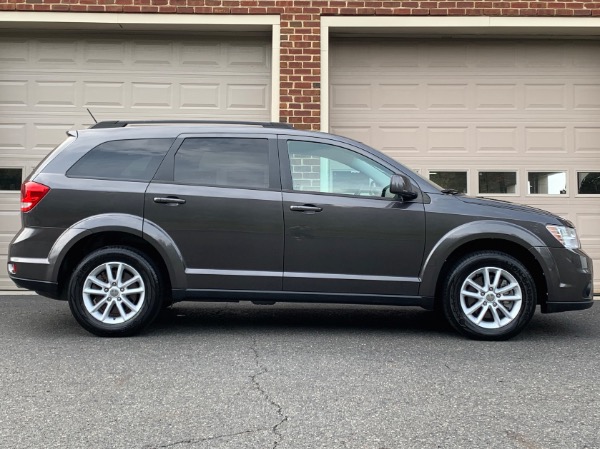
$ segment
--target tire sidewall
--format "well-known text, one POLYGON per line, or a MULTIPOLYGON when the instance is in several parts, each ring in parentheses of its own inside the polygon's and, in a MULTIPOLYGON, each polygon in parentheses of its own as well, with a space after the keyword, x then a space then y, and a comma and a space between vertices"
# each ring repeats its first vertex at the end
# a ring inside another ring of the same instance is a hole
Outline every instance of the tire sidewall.
POLYGON ((129 336, 139 332, 154 320, 160 310, 162 293, 159 273, 152 263, 140 252, 125 247, 107 247, 95 251, 85 258, 81 262, 74 271, 71 277, 68 290, 68 301, 72 314, 82 327, 95 335, 109 337, 129 336), (121 262, 129 265, 138 271, 144 283, 145 291, 144 303, 139 313, 126 322, 117 324, 108 324, 100 322, 89 313, 84 304, 82 291, 86 279, 91 272, 100 265, 108 262, 121 262))
POLYGON ((449 322, 460 332, 472 338, 486 340, 506 340, 520 332, 533 316, 537 302, 535 283, 531 275, 524 265, 513 257, 499 252, 486 251, 472 254, 460 260, 450 272, 445 284, 444 312, 449 322), (518 315, 512 322, 498 329, 488 329, 480 327, 470 321, 463 311, 460 302, 460 294, 462 286, 466 278, 475 271, 484 267, 494 267, 503 269, 515 277, 520 286, 522 295, 522 305, 518 315))

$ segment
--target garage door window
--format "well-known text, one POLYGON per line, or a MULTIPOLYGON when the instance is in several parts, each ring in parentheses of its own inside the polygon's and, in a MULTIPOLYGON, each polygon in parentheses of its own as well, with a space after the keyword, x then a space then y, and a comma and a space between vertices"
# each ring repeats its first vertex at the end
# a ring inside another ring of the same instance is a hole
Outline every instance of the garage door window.
POLYGON ((578 180, 578 193, 586 195, 600 195, 600 172, 577 172, 578 180))
POLYGON ((0 190, 5 191, 16 191, 20 190, 21 185, 22 181, 22 168, 0 168, 0 190))
POLYGON ((515 194, 518 192, 517 185, 517 173, 513 171, 506 172, 492 171, 480 171, 478 178, 478 189, 480 194, 515 194))
POLYGON ((446 189, 452 189, 457 191, 461 193, 467 193, 467 171, 451 171, 433 170, 429 170, 429 179, 438 185, 446 189))
POLYGON ((567 194, 567 177, 566 172, 558 171, 554 172, 528 172, 528 194, 534 194, 559 195, 563 195, 567 194))

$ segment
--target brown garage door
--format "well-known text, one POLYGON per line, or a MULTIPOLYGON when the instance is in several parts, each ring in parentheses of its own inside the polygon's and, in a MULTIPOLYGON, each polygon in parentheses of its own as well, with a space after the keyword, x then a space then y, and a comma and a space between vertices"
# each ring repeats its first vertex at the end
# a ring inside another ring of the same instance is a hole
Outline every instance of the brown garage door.
MULTIPOLYGON (((38 34, 17 35, 13 34, 0 35, 0 267, 6 267, 7 245, 20 226, 18 189, 21 181, 50 150, 65 138, 65 131, 88 126, 92 120, 85 109, 89 107, 98 119, 220 118, 255 120, 269 120, 271 99, 270 37, 211 37, 201 36, 133 35, 38 34)), ((0 290, 16 288, 1 268, 0 273, 0 290)))
POLYGON ((339 39, 333 41, 330 50, 330 113, 331 131, 369 143, 442 185, 464 191, 469 194, 495 197, 547 209, 576 223, 584 249, 595 259, 595 290, 600 291, 600 42, 580 40, 359 39, 339 39))

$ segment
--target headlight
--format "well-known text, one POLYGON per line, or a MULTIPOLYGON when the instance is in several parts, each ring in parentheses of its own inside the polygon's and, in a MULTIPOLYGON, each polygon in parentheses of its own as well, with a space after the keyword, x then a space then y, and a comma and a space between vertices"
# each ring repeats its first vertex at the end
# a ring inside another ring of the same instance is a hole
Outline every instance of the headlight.
POLYGON ((545 226, 551 234, 565 247, 571 249, 575 249, 580 248, 580 242, 579 242, 575 228, 568 227, 564 226, 550 225, 545 226))

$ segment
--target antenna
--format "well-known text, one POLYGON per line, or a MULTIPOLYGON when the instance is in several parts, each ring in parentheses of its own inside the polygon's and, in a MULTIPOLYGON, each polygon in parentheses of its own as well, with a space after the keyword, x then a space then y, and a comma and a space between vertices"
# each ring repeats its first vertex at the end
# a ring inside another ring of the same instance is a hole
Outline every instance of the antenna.
POLYGON ((86 108, 88 112, 96 124, 97 123, 98 123, 94 116, 90 110, 89 108, 86 108))

